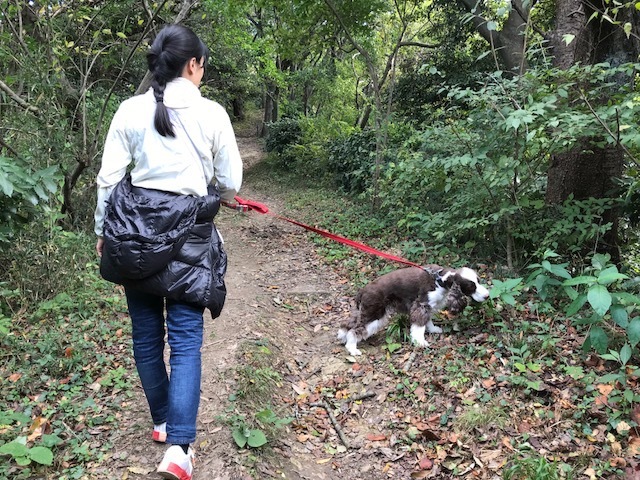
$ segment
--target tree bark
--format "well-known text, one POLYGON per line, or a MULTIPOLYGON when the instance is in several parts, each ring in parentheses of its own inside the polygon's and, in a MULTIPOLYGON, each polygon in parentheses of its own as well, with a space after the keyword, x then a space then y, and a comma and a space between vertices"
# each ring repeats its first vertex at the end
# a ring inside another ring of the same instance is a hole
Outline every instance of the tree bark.
POLYGON ((472 14, 472 20, 479 34, 489 43, 496 59, 499 58, 501 62, 497 67, 512 73, 523 73, 527 68, 525 53, 525 36, 527 24, 527 18, 522 17, 529 14, 528 10, 523 7, 521 0, 512 0, 513 6, 500 31, 490 29, 488 19, 483 16, 483 3, 476 0, 458 0, 460 4, 472 14))
MULTIPOLYGON (((556 5, 556 28, 550 39, 555 66, 564 70, 579 62, 583 64, 592 64, 607 61, 615 66, 635 59, 640 51, 637 40, 627 39, 621 27, 606 21, 600 21, 601 17, 590 19, 596 8, 603 12, 606 6, 604 1, 588 2, 581 0, 557 0, 556 5), (564 39, 565 35, 574 35, 574 40, 567 44, 564 39)), ((546 199, 548 203, 561 203, 571 195, 578 200, 593 198, 599 199, 616 197, 614 180, 622 175, 624 166, 624 151, 619 145, 606 148, 596 148, 593 143, 599 138, 582 138, 570 150, 552 156, 548 174, 548 181, 546 199)), ((619 263, 620 257, 618 242, 618 213, 616 209, 609 209, 604 213, 602 221, 612 225, 600 244, 595 246, 598 251, 610 253, 614 262, 619 263)), ((635 28, 638 26, 637 15, 630 11, 635 28)))

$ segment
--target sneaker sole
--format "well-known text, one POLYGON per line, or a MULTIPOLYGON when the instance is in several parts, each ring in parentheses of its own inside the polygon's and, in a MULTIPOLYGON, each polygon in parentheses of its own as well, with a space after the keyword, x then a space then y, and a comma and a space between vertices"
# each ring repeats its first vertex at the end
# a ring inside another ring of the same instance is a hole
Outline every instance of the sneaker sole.
POLYGON ((192 476, 187 474, 184 469, 173 463, 170 463, 166 468, 161 471, 156 471, 162 478, 172 480, 191 480, 192 476))

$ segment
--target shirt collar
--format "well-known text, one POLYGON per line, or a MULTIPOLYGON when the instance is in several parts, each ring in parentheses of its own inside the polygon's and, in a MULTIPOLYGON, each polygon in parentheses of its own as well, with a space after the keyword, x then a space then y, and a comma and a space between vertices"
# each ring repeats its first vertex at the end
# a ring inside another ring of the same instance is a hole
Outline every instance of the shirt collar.
POLYGON ((201 93, 198 87, 193 84, 190 80, 182 77, 178 77, 167 84, 164 93, 164 104, 169 108, 185 108, 193 105, 201 99, 201 93))

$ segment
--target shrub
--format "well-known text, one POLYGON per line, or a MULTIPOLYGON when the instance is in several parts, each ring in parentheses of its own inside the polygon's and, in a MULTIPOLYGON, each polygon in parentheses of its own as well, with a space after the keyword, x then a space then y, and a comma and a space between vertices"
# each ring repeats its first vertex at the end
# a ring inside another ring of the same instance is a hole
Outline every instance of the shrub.
POLYGON ((299 142, 302 136, 302 129, 299 120, 291 118, 286 118, 278 121, 270 123, 268 126, 268 135, 266 139, 265 148, 267 152, 271 152, 282 153, 290 146, 299 142))

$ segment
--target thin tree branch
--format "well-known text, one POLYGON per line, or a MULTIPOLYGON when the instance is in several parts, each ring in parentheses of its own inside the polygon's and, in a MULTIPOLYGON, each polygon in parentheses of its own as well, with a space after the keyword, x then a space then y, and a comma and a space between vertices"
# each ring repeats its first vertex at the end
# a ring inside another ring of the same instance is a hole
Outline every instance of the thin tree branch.
POLYGON ((0 79, 0 90, 4 91, 9 97, 21 107, 37 116, 41 115, 40 114, 40 109, 30 104, 24 100, 17 94, 7 85, 2 81, 0 79))
POLYGON ((640 165, 640 162, 626 146, 620 142, 619 134, 614 134, 606 123, 602 119, 597 113, 582 90, 580 90, 580 96, 596 119, 601 125, 607 133, 616 143, 629 157, 632 161, 638 165, 640 165))
POLYGON ((414 41, 402 41, 397 44, 398 47, 407 47, 411 46, 423 48, 437 48, 441 46, 440 44, 428 44, 420 42, 414 41))
POLYGON ((11 147, 1 138, 0 139, 0 146, 4 147, 6 149, 12 154, 16 157, 19 157, 19 154, 11 147))

